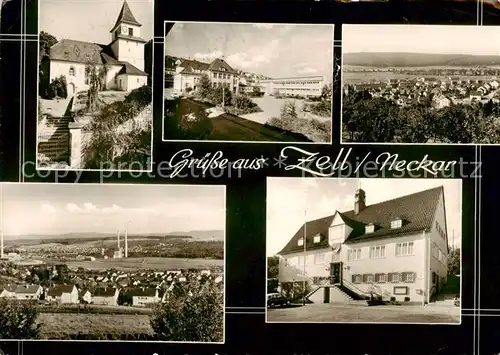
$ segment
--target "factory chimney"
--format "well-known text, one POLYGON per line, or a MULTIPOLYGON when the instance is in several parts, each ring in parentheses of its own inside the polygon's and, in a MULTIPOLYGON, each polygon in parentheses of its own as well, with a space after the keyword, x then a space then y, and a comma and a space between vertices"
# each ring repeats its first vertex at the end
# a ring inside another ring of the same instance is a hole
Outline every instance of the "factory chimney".
POLYGON ((128 258, 128 232, 126 228, 125 231, 124 239, 125 243, 125 258, 128 258))
POLYGON ((120 232, 121 231, 117 230, 117 245, 119 251, 120 249, 120 232))

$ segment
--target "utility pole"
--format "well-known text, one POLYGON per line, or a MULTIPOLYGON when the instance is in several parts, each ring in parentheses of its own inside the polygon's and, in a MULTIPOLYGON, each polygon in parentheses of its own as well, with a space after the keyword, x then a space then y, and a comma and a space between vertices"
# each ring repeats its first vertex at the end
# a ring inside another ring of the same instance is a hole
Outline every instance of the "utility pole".
POLYGON ((305 295, 306 289, 306 246, 307 226, 307 206, 304 210, 304 225, 303 246, 304 251, 303 264, 303 304, 305 307, 305 299, 306 293, 305 295))

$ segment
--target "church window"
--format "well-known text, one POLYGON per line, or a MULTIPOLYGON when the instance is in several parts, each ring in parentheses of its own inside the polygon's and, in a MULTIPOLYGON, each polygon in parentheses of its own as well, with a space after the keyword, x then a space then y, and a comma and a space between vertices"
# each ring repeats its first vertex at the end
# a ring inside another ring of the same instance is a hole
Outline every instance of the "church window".
POLYGON ((133 28, 129 28, 128 31, 129 36, 133 36, 133 28))
POLYGON ((75 69, 72 65, 69 69, 69 76, 75 76, 75 69))

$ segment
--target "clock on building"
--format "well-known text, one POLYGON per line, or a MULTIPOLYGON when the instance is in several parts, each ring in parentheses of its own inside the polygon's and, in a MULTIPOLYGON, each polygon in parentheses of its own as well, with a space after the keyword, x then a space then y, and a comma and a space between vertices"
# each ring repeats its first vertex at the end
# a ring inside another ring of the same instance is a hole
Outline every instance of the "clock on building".
POLYGON ((128 29, 127 26, 122 26, 122 32, 123 34, 127 34, 128 29))

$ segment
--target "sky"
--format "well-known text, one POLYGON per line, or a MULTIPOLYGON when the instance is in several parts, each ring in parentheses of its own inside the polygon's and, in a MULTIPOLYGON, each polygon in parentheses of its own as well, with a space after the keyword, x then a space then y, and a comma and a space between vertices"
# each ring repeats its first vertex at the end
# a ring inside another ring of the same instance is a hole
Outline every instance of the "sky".
POLYGON ((369 205, 440 186, 444 186, 446 214, 449 244, 452 244, 452 235, 454 234, 455 245, 460 245, 461 241, 461 179, 392 179, 388 178, 380 179, 300 178, 267 178, 267 255, 271 256, 279 252, 301 227, 306 219, 309 221, 335 214, 336 210, 343 212, 352 210, 354 206, 354 193, 360 186, 366 192, 366 204, 369 205))
POLYGON ((204 62, 209 62, 216 58, 225 58, 228 64, 237 70, 242 70, 274 78, 318 75, 325 76, 331 80, 333 71, 333 25, 242 24, 220 23, 182 23, 175 23, 165 38, 165 54, 170 56, 194 59, 204 62))
POLYGON ((15 239, 14 235, 31 234, 99 233, 115 233, 119 229, 128 228, 129 234, 150 233, 166 233, 178 231, 225 230, 225 190, 223 186, 151 185, 99 184, 24 184, 0 184, 0 225, 7 239, 15 239))
MULTIPOLYGON (((102 44, 108 44, 112 41, 110 31, 114 25, 117 19, 123 4, 123 0, 39 0, 39 31, 45 31, 59 39, 70 39, 97 43, 102 44)), ((137 21, 142 24, 141 31, 141 37, 148 42, 153 36, 153 23, 154 19, 153 12, 153 0, 127 0, 128 5, 137 21)))
POLYGON ((435 54, 500 55, 500 43, 491 39, 500 38, 500 27, 484 26, 455 26, 433 25, 344 25, 342 29, 342 53, 369 52, 405 52, 435 54))

